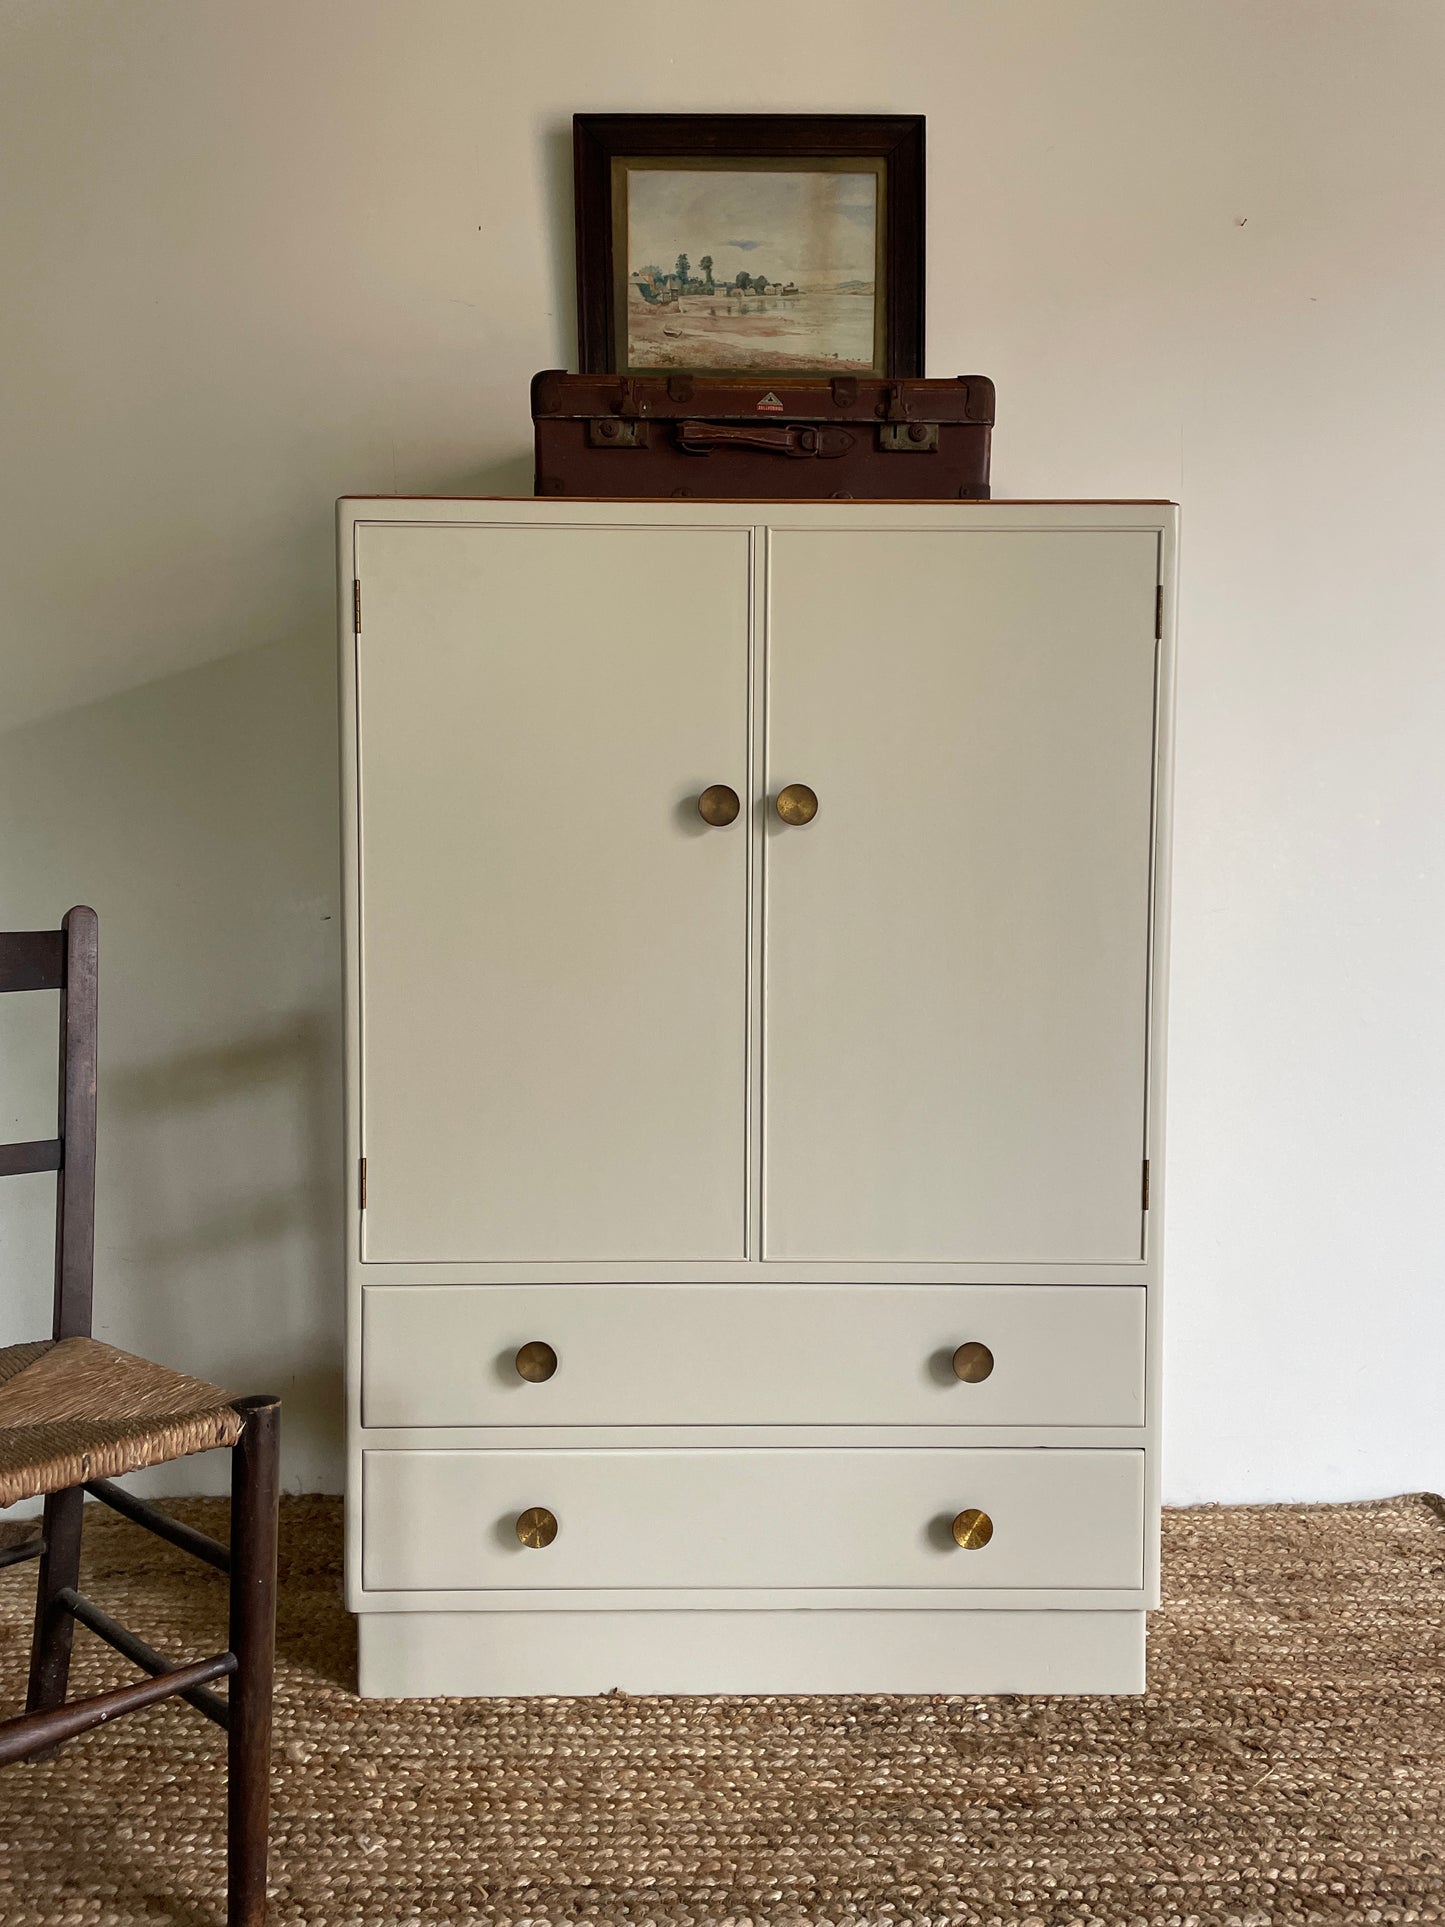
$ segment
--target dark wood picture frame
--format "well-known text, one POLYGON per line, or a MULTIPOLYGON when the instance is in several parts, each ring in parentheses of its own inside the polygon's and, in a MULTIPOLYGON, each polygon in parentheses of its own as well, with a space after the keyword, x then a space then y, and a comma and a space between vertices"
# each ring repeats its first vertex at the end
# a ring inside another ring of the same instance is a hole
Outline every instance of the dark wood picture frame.
POLYGON ((748 115, 576 114, 573 121, 579 372, 594 374, 626 372, 617 332, 617 267, 614 259, 613 162, 617 159, 704 158, 711 161, 819 160, 837 165, 854 158, 871 166, 881 162, 884 270, 875 287, 884 318, 882 375, 908 379, 924 373, 924 222, 925 218, 924 117, 909 115, 748 115))

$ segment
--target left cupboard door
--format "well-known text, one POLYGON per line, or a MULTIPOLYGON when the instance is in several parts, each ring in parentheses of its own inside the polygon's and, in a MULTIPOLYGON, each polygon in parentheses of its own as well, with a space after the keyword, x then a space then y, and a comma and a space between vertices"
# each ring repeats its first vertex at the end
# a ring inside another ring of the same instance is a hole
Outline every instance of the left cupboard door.
POLYGON ((357 533, 363 621, 357 644, 360 893, 361 1131, 368 1178, 361 1253, 368 1262, 484 1262, 738 1259, 745 1251, 749 836, 748 726, 750 539, 746 529, 364 524, 357 533), (713 784, 731 787, 742 807, 730 825, 705 824, 697 800, 713 784))

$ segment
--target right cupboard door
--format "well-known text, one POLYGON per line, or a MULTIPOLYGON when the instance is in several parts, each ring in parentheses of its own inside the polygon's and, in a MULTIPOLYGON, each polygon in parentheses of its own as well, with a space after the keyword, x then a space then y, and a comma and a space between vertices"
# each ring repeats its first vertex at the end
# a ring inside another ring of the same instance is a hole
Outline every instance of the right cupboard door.
POLYGON ((1154 770, 1158 537, 1138 531, 775 531, 770 538, 764 1024, 763 1256, 782 1261, 1112 1263, 1138 1261, 1142 1247, 1154 770), (791 783, 811 787, 819 802, 811 822, 785 825, 775 799, 791 783))

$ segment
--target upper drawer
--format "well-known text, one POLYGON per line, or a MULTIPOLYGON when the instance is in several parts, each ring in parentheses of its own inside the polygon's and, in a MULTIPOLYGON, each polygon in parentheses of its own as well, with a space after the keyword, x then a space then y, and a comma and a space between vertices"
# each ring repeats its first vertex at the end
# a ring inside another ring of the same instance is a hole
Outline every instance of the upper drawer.
POLYGON ((1138 1287, 890 1286, 373 1286, 363 1290, 363 1423, 369 1426, 520 1426, 822 1424, 977 1424, 1033 1426, 1138 1426, 1144 1419, 1144 1291, 1138 1287), (551 1348, 557 1367, 544 1381, 523 1377, 516 1354, 527 1344, 551 1348))

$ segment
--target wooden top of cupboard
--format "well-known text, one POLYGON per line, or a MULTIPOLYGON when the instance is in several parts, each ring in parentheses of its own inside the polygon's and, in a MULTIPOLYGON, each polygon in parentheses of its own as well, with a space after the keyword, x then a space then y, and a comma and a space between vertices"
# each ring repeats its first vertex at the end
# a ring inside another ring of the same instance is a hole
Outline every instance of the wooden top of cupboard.
POLYGON ((1132 507, 1179 506, 1170 498, 1016 498, 996 497, 989 500, 950 498, 825 498, 621 497, 410 494, 396 491, 385 494, 344 495, 339 502, 402 501, 478 502, 543 502, 554 505, 626 503, 632 505, 688 502, 693 507, 756 505, 778 510, 803 506, 846 508, 915 507, 982 509, 1019 506, 1111 506, 1132 507))

